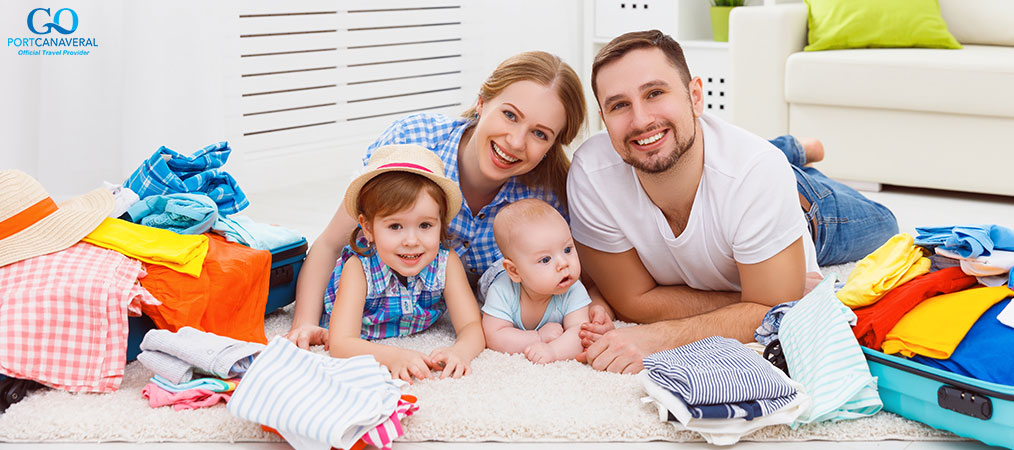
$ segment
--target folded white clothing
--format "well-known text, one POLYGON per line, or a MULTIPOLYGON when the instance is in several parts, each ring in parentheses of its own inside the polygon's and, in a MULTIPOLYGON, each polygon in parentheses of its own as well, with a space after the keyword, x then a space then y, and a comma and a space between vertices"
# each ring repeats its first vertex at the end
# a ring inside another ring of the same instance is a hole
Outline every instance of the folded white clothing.
POLYGON ((709 444, 723 446, 736 444, 742 437, 767 426, 791 424, 805 411, 810 408, 810 398, 806 393, 802 385, 788 378, 781 371, 777 371, 786 382, 796 389, 796 395, 790 403, 766 415, 747 420, 742 418, 722 419, 694 419, 683 401, 653 381, 645 370, 636 375, 649 396, 641 401, 651 402, 658 407, 660 420, 669 423, 678 430, 688 430, 700 433, 709 444), (678 421, 674 423, 668 419, 670 412, 678 421))
POLYGON ((963 272, 971 276, 984 277, 988 276, 1007 275, 1014 267, 1014 252, 1001 250, 993 250, 989 256, 981 256, 973 258, 964 258, 954 251, 948 250, 942 247, 936 247, 935 252, 939 255, 959 260, 963 272))
MULTIPOLYGON (((242 341, 198 330, 191 327, 183 327, 174 333, 168 330, 154 329, 147 332, 140 346, 141 351, 158 351, 177 358, 189 364, 199 371, 225 379, 238 377, 245 373, 255 355, 266 347, 262 344, 242 341)), ((180 381, 189 381, 189 377, 180 381)))
POLYGON ((308 437, 291 431, 286 431, 278 430, 279 433, 294 450, 328 450, 332 448, 331 445, 323 442, 319 442, 308 437))
POLYGON ((113 194, 114 203, 114 207, 108 217, 114 218, 118 218, 124 214, 131 206, 140 200, 139 196, 134 191, 119 184, 115 184, 107 182, 103 182, 104 187, 113 194))
POLYGON ((156 350, 143 351, 137 356, 137 360, 144 366, 156 374, 174 384, 180 384, 189 381, 193 378, 193 365, 173 356, 156 350))

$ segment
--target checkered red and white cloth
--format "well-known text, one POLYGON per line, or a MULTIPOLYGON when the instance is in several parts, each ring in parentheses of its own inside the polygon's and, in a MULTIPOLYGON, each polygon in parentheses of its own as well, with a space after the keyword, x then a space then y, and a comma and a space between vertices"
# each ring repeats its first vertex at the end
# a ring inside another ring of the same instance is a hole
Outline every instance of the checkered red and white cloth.
POLYGON ((126 356, 128 308, 140 310, 138 302, 159 304, 136 280, 146 275, 140 262, 115 252, 84 243, 79 243, 66 250, 29 259, 0 268, 0 373, 17 378, 34 380, 48 386, 69 391, 98 392, 116 391, 122 381, 126 356))

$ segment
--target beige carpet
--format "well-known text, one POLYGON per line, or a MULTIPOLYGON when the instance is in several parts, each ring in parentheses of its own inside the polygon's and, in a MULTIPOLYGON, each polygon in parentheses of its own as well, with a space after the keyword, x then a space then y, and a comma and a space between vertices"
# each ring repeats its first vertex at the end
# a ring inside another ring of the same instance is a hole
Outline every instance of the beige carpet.
MULTIPOLYGON (((574 361, 535 366, 523 358, 486 350, 473 361, 474 374, 457 380, 419 381, 406 390, 419 398, 420 411, 406 420, 404 441, 702 441, 695 433, 677 430, 660 420, 655 410, 639 401, 645 395, 634 376, 598 372, 574 361)), ((37 392, 0 415, 0 441, 67 441, 78 442, 115 441, 142 442, 175 441, 229 442, 234 441, 274 441, 279 439, 260 430, 259 425, 231 416, 223 405, 192 411, 175 411, 168 407, 151 409, 139 392, 153 374, 137 362, 128 364, 121 390, 110 394, 74 394, 50 390, 37 392)), ((961 439, 886 412, 867 419, 805 426, 793 431, 785 426, 764 428, 744 440, 764 441, 835 440, 952 440, 961 439)), ((453 343, 453 330, 446 320, 420 335, 389 340, 390 343, 426 352, 453 343)), ((266 327, 269 338, 287 330, 291 320, 291 306, 268 317, 266 327)), ((839 278, 848 271, 838 269, 839 278)), ((323 347, 314 350, 323 354, 323 347)))
MULTIPOLYGON (((419 398, 420 411, 406 420, 406 441, 679 441, 701 441, 694 432, 678 432, 658 419, 657 412, 638 400, 645 395, 633 376, 598 372, 572 361, 537 367, 520 356, 511 356, 486 350, 473 363, 474 375, 455 380, 421 381, 406 389, 419 398)), ((175 411, 170 408, 150 408, 139 392, 152 373, 136 362, 128 364, 122 389, 112 394, 74 394, 49 390, 36 393, 0 415, 0 441, 118 441, 141 442, 174 441, 272 441, 278 439, 260 430, 259 426, 230 415, 223 405, 192 411, 175 411)), ((764 428, 745 439, 754 441, 801 440, 954 440, 954 436, 885 412, 868 419, 808 426, 793 431, 784 426, 764 428)), ((446 320, 419 336, 397 339, 397 344, 423 351, 452 343, 452 330, 446 320)), ((288 328, 291 311, 269 315, 267 326, 270 335, 279 334, 288 328)))

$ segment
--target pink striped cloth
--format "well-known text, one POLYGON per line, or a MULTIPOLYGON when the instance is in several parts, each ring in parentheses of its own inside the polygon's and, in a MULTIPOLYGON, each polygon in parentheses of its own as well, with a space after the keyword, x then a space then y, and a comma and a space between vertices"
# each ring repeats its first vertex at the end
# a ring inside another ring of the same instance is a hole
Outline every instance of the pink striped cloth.
POLYGON ((227 403, 232 394, 229 392, 220 393, 205 389, 189 389, 178 392, 170 392, 160 387, 154 383, 148 383, 142 390, 142 396, 149 400, 149 404, 152 408, 156 408, 171 405, 176 411, 194 409, 214 406, 220 402, 227 403))
POLYGON ((33 380, 54 388, 77 392, 108 392, 117 390, 122 380, 126 357, 128 309, 140 311, 139 302, 159 304, 136 280, 146 275, 140 262, 115 252, 84 243, 79 243, 66 250, 29 259, 0 268, 0 373, 17 378, 33 380))
POLYGON ((393 441, 404 434, 401 422, 404 418, 413 414, 419 407, 412 402, 406 401, 404 396, 399 401, 397 406, 389 418, 379 425, 362 436, 362 441, 369 445, 372 445, 382 450, 391 450, 393 441))

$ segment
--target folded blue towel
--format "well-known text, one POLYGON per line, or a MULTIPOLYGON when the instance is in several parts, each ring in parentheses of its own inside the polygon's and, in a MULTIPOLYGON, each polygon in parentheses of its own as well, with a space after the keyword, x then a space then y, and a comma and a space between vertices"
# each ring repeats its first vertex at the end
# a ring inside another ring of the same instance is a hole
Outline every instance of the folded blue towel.
POLYGON ((209 230, 219 218, 217 204, 207 195, 195 193, 178 193, 173 194, 149 196, 132 205, 126 212, 132 222, 151 227, 165 229, 181 234, 201 234, 209 230))
POLYGON ((297 231, 278 226, 258 223, 245 216, 235 216, 231 217, 220 217, 212 226, 213 231, 226 237, 228 241, 240 243, 256 249, 269 251, 298 242, 303 239, 302 235, 297 231))

